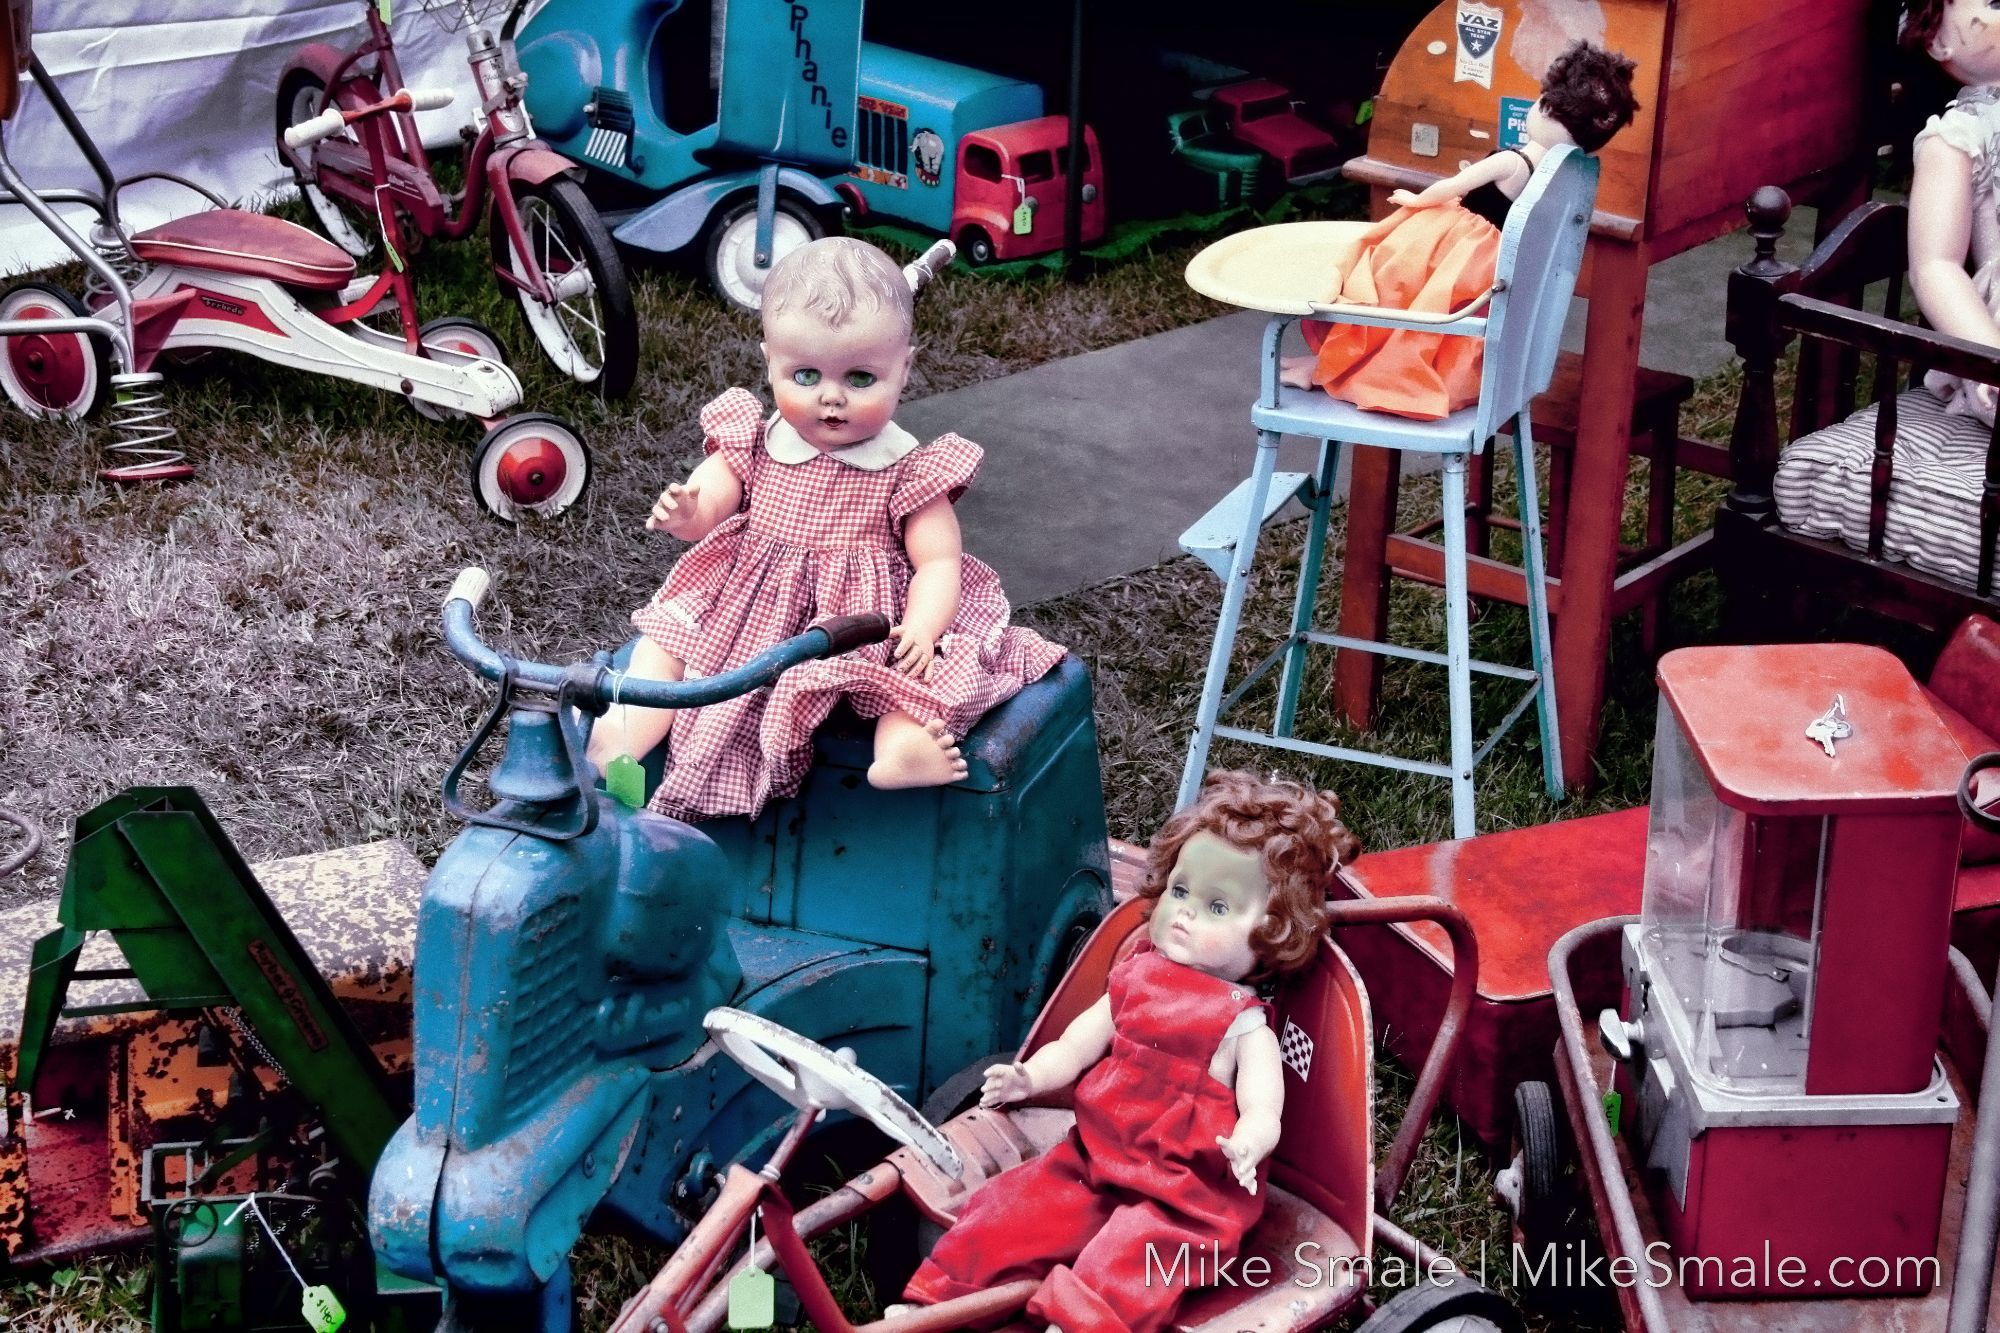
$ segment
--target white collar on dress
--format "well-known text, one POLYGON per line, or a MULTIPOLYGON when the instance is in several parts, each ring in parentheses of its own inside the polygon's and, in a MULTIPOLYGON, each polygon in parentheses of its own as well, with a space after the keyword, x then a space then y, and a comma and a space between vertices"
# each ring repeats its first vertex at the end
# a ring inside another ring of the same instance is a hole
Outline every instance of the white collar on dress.
MULTIPOLYGON (((892 421, 873 437, 856 444, 827 452, 833 459, 860 470, 873 471, 883 470, 895 464, 918 446, 921 441, 892 421)), ((802 438, 795 428, 774 413, 766 425, 764 445, 766 453, 777 462, 790 465, 807 463, 822 453, 802 438)))

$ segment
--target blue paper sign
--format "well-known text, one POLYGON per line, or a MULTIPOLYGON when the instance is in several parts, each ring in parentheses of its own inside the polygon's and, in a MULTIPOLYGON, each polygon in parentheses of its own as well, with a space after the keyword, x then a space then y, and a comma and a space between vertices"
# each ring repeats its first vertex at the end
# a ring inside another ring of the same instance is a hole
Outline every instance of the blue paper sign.
POLYGON ((1511 97, 1502 97, 1500 101, 1498 146, 1503 150, 1523 147, 1528 143, 1526 126, 1527 116, 1534 103, 1534 99, 1511 97))

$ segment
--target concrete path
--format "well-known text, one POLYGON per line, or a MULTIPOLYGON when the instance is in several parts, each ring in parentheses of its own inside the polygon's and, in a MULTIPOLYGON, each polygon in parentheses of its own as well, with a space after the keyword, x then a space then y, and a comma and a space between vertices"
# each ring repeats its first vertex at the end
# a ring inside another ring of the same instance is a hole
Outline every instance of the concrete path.
MULTIPOLYGON (((897 419, 922 439, 951 429, 985 446, 985 470, 961 507, 967 550, 995 567, 1015 604, 1034 602, 1156 564, 1178 552, 1178 535, 1247 474, 1256 441, 1247 416, 1258 383, 1258 343, 1265 315, 1238 311, 1204 323, 1039 366, 1017 374, 906 404, 897 419)), ((1722 335, 1728 273, 1752 253, 1748 234, 1740 231, 1657 265, 1651 270, 1642 351, 1643 364, 1700 378, 1726 365, 1734 353, 1722 335)), ((1811 210, 1793 216, 1782 255, 1797 261, 1810 251, 1811 210)), ((1280 469, 1310 471, 1316 455, 1316 442, 1288 438, 1281 450, 1280 469)), ((1565 345, 1581 347, 1584 305, 1580 300, 1573 311, 1565 345)))

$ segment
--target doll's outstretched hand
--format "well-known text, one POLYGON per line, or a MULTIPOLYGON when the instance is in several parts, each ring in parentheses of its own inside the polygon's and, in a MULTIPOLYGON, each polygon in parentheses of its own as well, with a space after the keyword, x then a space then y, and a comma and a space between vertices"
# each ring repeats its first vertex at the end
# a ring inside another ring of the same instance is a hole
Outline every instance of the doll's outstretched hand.
POLYGON ((891 661, 896 670, 919 680, 928 680, 936 663, 936 646, 929 635, 915 631, 906 625, 900 624, 892 627, 890 633, 898 642, 891 661))
POLYGON ((1246 1116, 1240 1120, 1234 1133, 1227 1137, 1217 1136, 1216 1143, 1227 1159, 1238 1184, 1254 1195, 1257 1191, 1257 1168, 1276 1146, 1276 1136, 1262 1131, 1262 1127, 1246 1116))
POLYGON ((1023 1100, 1035 1092, 1033 1079, 1023 1062, 993 1065, 986 1069, 980 1104, 983 1108, 992 1109, 1007 1103, 1023 1100))
POLYGON ((664 531, 675 536, 681 536, 685 525, 697 516, 700 485, 691 480, 687 483, 671 483, 661 494, 653 507, 646 524, 648 530, 664 531))

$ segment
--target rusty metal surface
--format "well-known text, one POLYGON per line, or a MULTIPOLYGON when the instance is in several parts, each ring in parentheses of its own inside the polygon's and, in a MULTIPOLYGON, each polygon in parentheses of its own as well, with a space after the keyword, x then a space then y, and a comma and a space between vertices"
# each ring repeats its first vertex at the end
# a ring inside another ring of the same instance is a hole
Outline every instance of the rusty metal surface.
MULTIPOLYGON (((1973 1116, 1961 1115, 1954 1127, 1938 1251, 1944 1282, 1927 1296, 1781 1301, 1693 1301, 1674 1283, 1621 1286, 1618 1293, 1628 1326, 1650 1333, 1828 1333, 1857 1329, 1865 1333, 1942 1333, 1946 1326, 1950 1275, 1954 1274, 1973 1130, 1973 1116)), ((1638 1175, 1622 1136, 1614 1138, 1605 1123, 1600 1100, 1611 1079, 1611 1061, 1592 1038, 1595 1023, 1585 1026, 1584 1011, 1617 1000, 1601 994, 1581 996, 1570 984, 1573 958, 1615 948, 1619 930, 1635 918, 1619 917, 1583 927, 1566 935, 1550 958, 1564 1038, 1557 1059, 1561 1093, 1596 1210, 1597 1225, 1608 1256, 1632 1256, 1642 1264, 1663 1233, 1644 1191, 1630 1187, 1638 1175)), ((1955 1092, 1969 1104, 1969 1093, 1955 1063, 1948 1063, 1955 1092)), ((2000 1293, 1988 1307, 1987 1328, 2000 1328, 2000 1293)), ((1961 1010, 1976 1011, 1977 1003, 1960 1003, 1961 1010)), ((1956 985, 1964 985, 1964 973, 1955 972, 1956 985)))
POLYGON ((1902 663, 1884 650, 1856 644, 1798 644, 1683 648, 1666 654, 1657 667, 1662 699, 1672 709, 1718 797, 1731 806, 1753 813, 1956 811, 1956 787, 1965 762, 1959 746, 1902 663), (1837 742, 1835 756, 1827 757, 1804 734, 1805 726, 1828 709, 1836 694, 1843 696, 1853 735, 1837 742))
MULTIPOLYGON (((1335 892, 1377 898, 1424 893, 1453 904, 1466 914, 1480 942, 1477 993, 1494 1003, 1544 999, 1551 993, 1546 959, 1556 940, 1578 924, 1638 909, 1645 861, 1648 807, 1638 806, 1616 812, 1367 855, 1340 872, 1335 892)), ((1430 923, 1412 922, 1391 927, 1446 972, 1452 968, 1452 953, 1444 930, 1430 923)), ((1363 971, 1372 992, 1391 980, 1363 971)), ((1391 1007, 1378 995, 1378 1009, 1391 1007)))
POLYGON ((1449 998, 1394 1141, 1381 1160, 1376 1179, 1376 1207, 1385 1213, 1397 1195, 1454 1064, 1479 969, 1479 945, 1469 921, 1457 907, 1431 896, 1389 898, 1328 903, 1329 926, 1335 933, 1347 926, 1386 925, 1401 922, 1428 921, 1447 931, 1457 963, 1453 973, 1449 998))
MULTIPOLYGON (((200 1019, 140 1011, 62 1021, 42 1083, 52 1101, 73 1113, 20 1121, 18 1105, 9 1104, 9 1127, 21 1130, 0 1140, 0 1245, 17 1261, 56 1258, 136 1241, 144 1235, 145 1214, 140 1201, 140 1160, 146 1147, 163 1139, 195 1138, 227 1098, 231 1065, 200 1053, 200 1019)), ((407 1073, 411 1064, 409 1007, 416 910, 426 871, 401 843, 383 842, 260 864, 254 872, 390 1076, 407 1073)), ((11 1072, 33 941, 55 925, 52 900, 0 913, 0 1061, 11 1072)), ((72 1006, 137 1002, 145 997, 130 980, 77 981, 67 1001, 72 1006)), ((108 937, 96 936, 85 946, 82 968, 121 969, 124 961, 108 937)), ((276 1071, 256 1070, 267 1091, 280 1085, 276 1071)))

